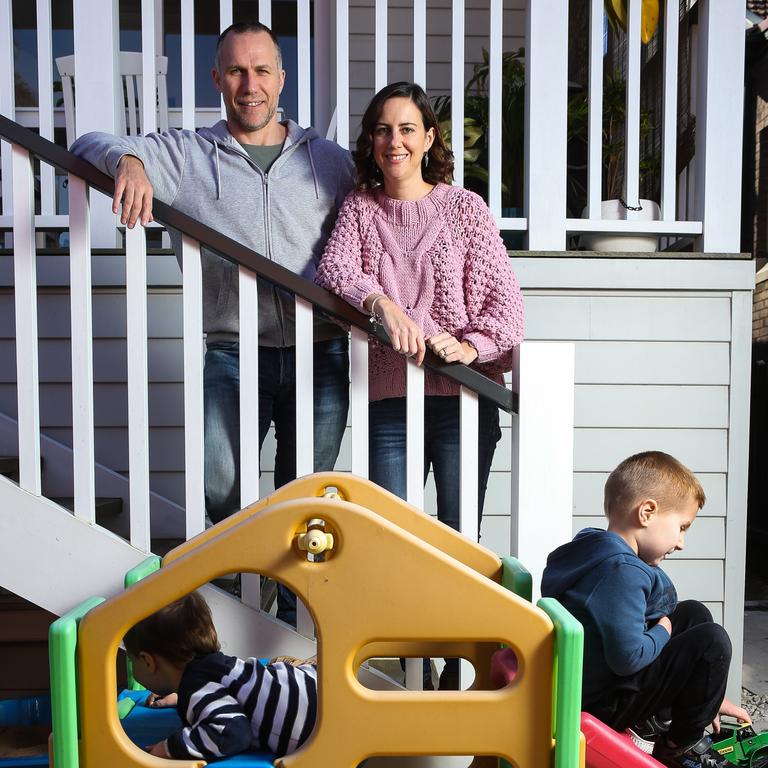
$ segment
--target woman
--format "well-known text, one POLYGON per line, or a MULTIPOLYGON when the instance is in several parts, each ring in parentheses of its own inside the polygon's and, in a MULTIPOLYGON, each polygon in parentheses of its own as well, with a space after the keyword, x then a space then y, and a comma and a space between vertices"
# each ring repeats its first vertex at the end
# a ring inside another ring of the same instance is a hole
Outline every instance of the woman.
MULTIPOLYGON (((405 498, 405 356, 412 356, 420 365, 428 347, 448 363, 472 365, 501 384, 503 373, 511 368, 512 348, 521 341, 523 330, 523 301, 498 230, 483 199, 471 192, 451 185, 454 164, 428 99, 420 85, 398 82, 379 90, 365 111, 355 156, 358 177, 356 189, 346 198, 318 269, 316 281, 384 324, 393 348, 370 339, 370 479, 405 498)), ((425 372, 425 471, 434 468, 439 520, 459 530, 459 385, 429 369, 425 372)), ((500 435, 497 406, 480 399, 478 509, 482 509, 493 453, 500 435)))

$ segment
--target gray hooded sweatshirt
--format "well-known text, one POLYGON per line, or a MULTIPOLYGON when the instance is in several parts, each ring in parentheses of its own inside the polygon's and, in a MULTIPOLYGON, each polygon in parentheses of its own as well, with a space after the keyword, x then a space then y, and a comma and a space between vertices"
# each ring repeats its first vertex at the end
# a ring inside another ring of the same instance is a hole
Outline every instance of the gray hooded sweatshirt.
MULTIPOLYGON (((288 133, 281 153, 265 174, 254 164, 223 121, 199 131, 175 130, 138 137, 118 137, 104 133, 90 133, 78 138, 70 150, 114 178, 119 161, 126 153, 140 158, 153 188, 155 197, 311 281, 341 204, 353 185, 353 165, 349 153, 333 142, 320 138, 314 128, 303 129, 290 120, 282 122, 288 133)), ((203 288, 203 323, 209 342, 238 339, 238 267, 203 247, 202 252, 203 288)), ((259 344, 279 348, 295 344, 295 316, 293 295, 259 279, 259 344)), ((315 315, 314 341, 326 340, 344 334, 340 327, 315 315)), ((181 260, 181 233, 170 228, 169 232, 177 258, 181 260)))

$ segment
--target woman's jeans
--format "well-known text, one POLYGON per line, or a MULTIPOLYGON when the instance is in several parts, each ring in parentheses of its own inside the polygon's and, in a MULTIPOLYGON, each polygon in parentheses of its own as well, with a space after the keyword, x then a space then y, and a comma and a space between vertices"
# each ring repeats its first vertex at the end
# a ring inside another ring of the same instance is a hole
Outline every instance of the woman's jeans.
MULTIPOLYGON (((437 518, 455 530, 459 531, 460 469, 460 452, 459 417, 460 401, 459 396, 426 396, 424 406, 424 481, 432 466, 437 493, 437 518)), ((370 463, 369 476, 372 481, 404 499, 406 495, 406 399, 402 397, 375 401, 370 404, 369 417, 369 449, 370 463)), ((497 443, 501 436, 497 406, 481 397, 479 401, 478 501, 478 532, 480 525, 489 472, 497 443)))
MULTIPOLYGON (((215 524, 241 509, 240 497, 239 342, 215 342, 207 345, 204 372, 205 501, 207 514, 215 524)), ((296 478, 296 420, 295 416, 296 384, 295 347, 276 348, 259 346, 259 377, 259 444, 261 448, 271 422, 274 422, 277 446, 274 473, 275 489, 296 478)), ((349 362, 347 337, 338 338, 314 343, 314 471, 333 470, 346 425, 349 400, 349 362)), ((284 588, 279 590, 278 615, 282 620, 295 623, 295 598, 284 588)))

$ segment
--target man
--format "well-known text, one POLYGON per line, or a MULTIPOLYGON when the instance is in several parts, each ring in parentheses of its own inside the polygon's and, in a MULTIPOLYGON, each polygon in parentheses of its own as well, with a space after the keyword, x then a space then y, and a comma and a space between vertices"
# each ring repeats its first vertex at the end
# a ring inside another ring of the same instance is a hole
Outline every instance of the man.
MULTIPOLYGON (((209 129, 117 138, 100 132, 83 135, 70 149, 115 178, 114 213, 122 203, 121 222, 129 227, 151 221, 153 195, 311 281, 338 210, 353 182, 353 168, 348 151, 289 120, 278 122, 277 108, 285 77, 278 40, 267 26, 253 22, 239 22, 224 30, 218 39, 213 79, 223 99, 227 117, 209 129)), ((205 407, 205 487, 207 515, 216 523, 239 509, 239 396, 238 267, 204 248, 202 252, 203 282, 203 320, 206 342, 204 381, 205 407)), ((258 287, 259 317, 259 446, 273 420, 277 444, 274 482, 277 488, 296 477, 294 296, 260 279, 258 287)), ((314 327, 314 470, 330 470, 334 466, 346 422, 348 406, 348 358, 346 334, 336 325, 316 316, 314 327)), ((280 590, 278 615, 289 622, 295 615, 295 598, 280 590)), ((181 233, 170 231, 177 258, 181 258, 181 233)))

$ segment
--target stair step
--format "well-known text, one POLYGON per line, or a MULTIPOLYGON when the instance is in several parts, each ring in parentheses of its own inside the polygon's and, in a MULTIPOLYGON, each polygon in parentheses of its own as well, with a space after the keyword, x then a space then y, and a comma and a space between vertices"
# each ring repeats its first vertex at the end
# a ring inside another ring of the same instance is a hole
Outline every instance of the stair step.
POLYGON ((18 457, 12 456, 0 456, 0 474, 8 477, 13 480, 18 481, 19 469, 19 462, 18 457))
MULTIPOLYGON (((113 518, 121 515, 123 508, 123 500, 118 497, 96 497, 96 515, 101 521, 105 518, 113 518)), ((57 497, 50 500, 69 510, 74 511, 74 497, 57 497)))

